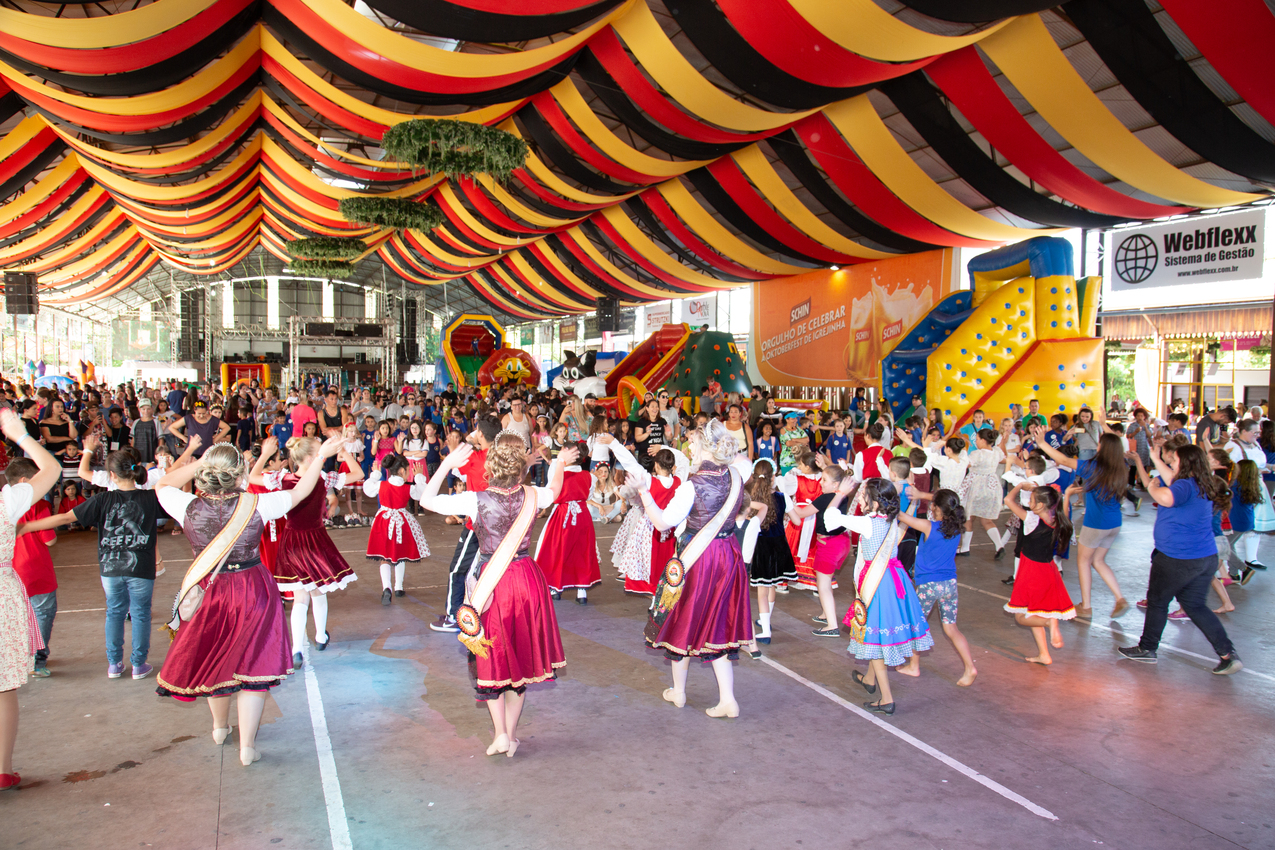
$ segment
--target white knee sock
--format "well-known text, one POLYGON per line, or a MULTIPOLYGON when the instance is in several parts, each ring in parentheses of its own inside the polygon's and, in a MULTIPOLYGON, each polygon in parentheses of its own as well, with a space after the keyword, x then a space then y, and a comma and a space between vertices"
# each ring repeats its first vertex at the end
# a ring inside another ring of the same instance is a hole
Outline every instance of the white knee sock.
POLYGON ((379 567, 380 575, 384 591, 391 589, 391 564, 387 562, 382 562, 379 567))
POLYGON ((403 590, 403 586, 406 566, 406 561, 398 561, 394 568, 395 578, 394 590, 398 591, 403 590))
POLYGON ((1014 577, 1016 578, 1019 567, 1020 561, 1020 557, 1016 556, 1014 560, 1014 577))
POLYGON ((319 643, 326 643, 329 638, 326 627, 328 615, 328 600, 326 594, 321 594, 311 599, 315 628, 315 640, 319 643))
POLYGON ((1243 535, 1243 560, 1247 563, 1256 562, 1257 558, 1259 539, 1257 533, 1249 531, 1243 535))
POLYGON ((972 531, 962 533, 960 546, 958 552, 968 552, 969 550, 973 535, 972 531))
POLYGON ((1001 535, 996 527, 987 529, 987 534, 997 549, 1003 548, 1004 544, 1001 535))
POLYGON ((580 599, 587 598, 587 590, 584 588, 577 588, 577 598, 580 599))
POLYGON ((771 622, 772 612, 760 613, 758 617, 760 624, 760 630, 754 637, 771 637, 771 622))
POLYGON ((306 642, 306 627, 309 608, 309 597, 306 591, 298 589, 294 591, 294 599, 290 617, 291 632, 293 652, 301 652, 306 642))

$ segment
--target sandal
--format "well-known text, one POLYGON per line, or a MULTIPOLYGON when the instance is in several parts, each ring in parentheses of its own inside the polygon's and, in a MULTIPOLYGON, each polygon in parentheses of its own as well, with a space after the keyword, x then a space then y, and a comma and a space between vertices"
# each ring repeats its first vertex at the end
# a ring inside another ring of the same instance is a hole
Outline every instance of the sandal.
POLYGON ((875 684, 869 684, 865 682, 863 673, 857 669, 852 672, 852 680, 864 688, 865 691, 871 695, 876 694, 878 689, 875 684))

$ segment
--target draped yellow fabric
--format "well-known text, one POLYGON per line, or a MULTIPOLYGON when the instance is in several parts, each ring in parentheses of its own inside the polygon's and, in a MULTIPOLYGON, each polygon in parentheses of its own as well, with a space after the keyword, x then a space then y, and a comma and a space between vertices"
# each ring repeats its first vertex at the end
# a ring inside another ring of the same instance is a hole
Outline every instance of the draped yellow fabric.
MULTIPOLYGON (((789 4, 808 22, 830 39, 847 50, 865 57, 885 62, 909 62, 953 51, 977 42, 1008 24, 1012 19, 1007 19, 976 32, 961 36, 944 36, 922 31, 893 16, 872 0, 838 0, 834 4, 823 0, 788 0, 789 4)), ((960 0, 948 0, 954 4, 960 0)))
POLYGON ((84 49, 105 48, 133 43, 159 35, 194 17, 213 5, 218 0, 157 0, 149 5, 105 16, 89 18, 52 17, 0 8, 0 31, 33 42, 53 47, 84 49))
POLYGON ((992 242, 1013 241, 1061 232, 1057 229, 1033 229, 1014 227, 981 215, 958 201, 930 178, 902 148, 881 119, 865 94, 827 107, 825 113, 862 160, 889 189, 909 206, 938 225, 959 234, 992 242))
MULTIPOLYGON (((513 253, 508 256, 509 261, 520 270, 525 277, 532 280, 540 280, 542 275, 531 266, 522 253, 513 253)), ((573 275, 560 275, 571 282, 584 293, 575 297, 590 299, 595 299, 601 295, 597 290, 581 281, 573 275)), ((552 255, 553 259, 558 259, 552 251, 545 251, 545 255, 552 255)), ((549 263, 556 269, 559 264, 549 263)), ((564 294, 560 297, 567 298, 564 294)))
POLYGON ((714 218, 699 204, 679 180, 674 179, 661 184, 656 188, 668 204, 687 225, 709 245, 727 257, 742 265, 766 274, 778 276, 804 273, 808 269, 773 259, 751 247, 714 218))
POLYGON ((623 271, 606 258, 577 227, 562 233, 563 238, 569 238, 574 242, 607 274, 619 281, 625 286, 637 292, 646 297, 658 300, 666 298, 670 295, 666 290, 661 290, 646 284, 623 271))
POLYGON ((545 214, 526 205, 519 199, 507 191, 498 183, 488 175, 479 175, 475 178, 479 184, 490 193, 497 202, 505 207, 517 218, 530 225, 543 228, 557 228, 580 220, 586 216, 571 218, 556 218, 545 214))
POLYGON ((75 154, 71 153, 22 194, 0 207, 0 225, 7 224, 28 212, 54 193, 62 184, 71 179, 79 167, 79 161, 75 154))
POLYGON ((736 284, 706 275, 680 263, 660 248, 630 219, 625 211, 618 207, 612 207, 602 211, 602 214, 622 238, 642 256, 662 271, 692 285, 714 288, 733 288, 736 284))
MULTIPOLYGON (((27 238, 18 241, 0 250, 0 265, 58 241, 82 226, 75 221, 99 201, 104 192, 98 187, 93 187, 54 222, 27 238)), ((122 213, 117 211, 102 217, 85 235, 57 247, 53 253, 33 263, 22 266, 22 271, 40 271, 55 267, 57 258, 70 258, 90 247, 104 234, 119 223, 122 213), (86 243, 85 239, 95 234, 94 238, 86 243), (39 264, 43 268, 32 268, 39 264)))
POLYGON ((1020 18, 979 44, 984 51, 1049 124, 1088 159, 1130 186, 1171 201, 1204 208, 1241 204, 1257 200, 1262 196, 1215 187, 1178 169, 1148 148, 1109 111, 1070 64, 1036 14, 1020 18))

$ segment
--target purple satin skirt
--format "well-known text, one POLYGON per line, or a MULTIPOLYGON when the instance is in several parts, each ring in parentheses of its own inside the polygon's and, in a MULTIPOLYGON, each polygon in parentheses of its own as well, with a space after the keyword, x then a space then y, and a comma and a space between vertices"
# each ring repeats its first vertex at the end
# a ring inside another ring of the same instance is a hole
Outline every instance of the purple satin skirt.
POLYGON ((653 647, 665 650, 669 656, 684 657, 689 656, 710 659, 737 652, 740 646, 753 639, 749 577, 737 539, 733 536, 714 539, 687 574, 681 596, 663 624, 653 647))

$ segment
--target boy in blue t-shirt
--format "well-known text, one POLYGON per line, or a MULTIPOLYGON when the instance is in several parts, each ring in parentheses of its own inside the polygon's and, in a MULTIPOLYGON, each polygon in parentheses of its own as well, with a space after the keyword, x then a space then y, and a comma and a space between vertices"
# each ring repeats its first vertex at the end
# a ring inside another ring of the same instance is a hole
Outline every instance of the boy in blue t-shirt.
POLYGON ((363 418, 363 422, 359 435, 363 445, 363 455, 361 464, 365 477, 370 475, 371 468, 375 460, 375 451, 373 447, 377 437, 377 422, 374 416, 368 415, 363 418))
POLYGON ((1050 429, 1045 432, 1045 439, 1048 445, 1052 448, 1059 449, 1070 440, 1067 428, 1068 421, 1066 416, 1059 414, 1055 414, 1050 417, 1050 429))
POLYGON ((293 434, 293 427, 286 413, 282 412, 275 413, 274 423, 270 429, 270 433, 277 441, 280 447, 284 447, 293 434))
POLYGON ((845 469, 849 468, 850 458, 852 451, 852 440, 846 433, 846 424, 844 420, 838 418, 833 425, 834 432, 825 443, 824 452, 831 462, 845 469))

